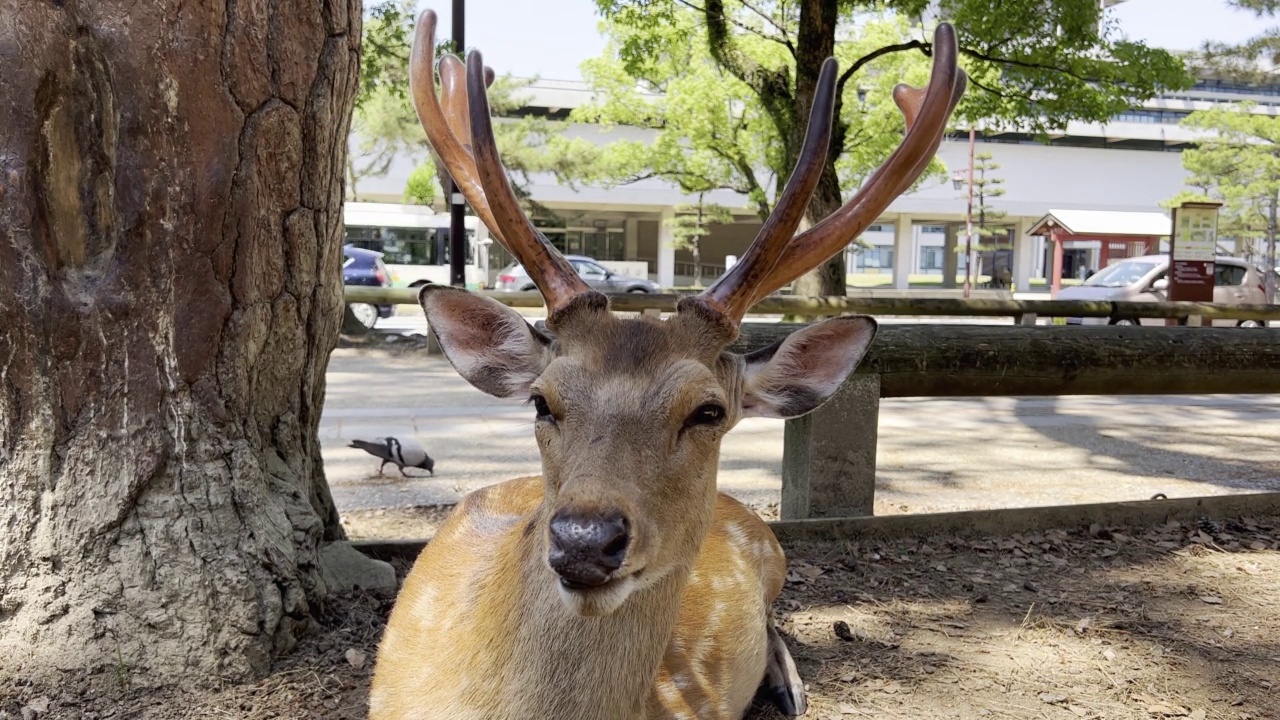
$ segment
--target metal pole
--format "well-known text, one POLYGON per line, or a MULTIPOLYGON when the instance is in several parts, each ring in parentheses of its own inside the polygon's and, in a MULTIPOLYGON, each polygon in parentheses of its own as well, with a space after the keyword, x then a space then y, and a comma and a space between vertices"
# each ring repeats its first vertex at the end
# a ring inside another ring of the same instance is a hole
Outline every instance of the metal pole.
POLYGON ((974 165, 975 131, 972 127, 969 132, 968 188, 968 197, 966 215, 966 272, 962 295, 966 299, 970 297, 973 259, 972 248, 973 231, 972 226, 972 216, 974 181, 974 165))
MULTIPOLYGON (((450 177, 445 197, 450 208, 449 256, 450 260, 450 285, 464 288, 466 280, 465 270, 467 242, 465 224, 465 205, 463 197, 450 177)), ((465 0, 452 0, 452 37, 454 52, 460 56, 465 56, 465 0)))

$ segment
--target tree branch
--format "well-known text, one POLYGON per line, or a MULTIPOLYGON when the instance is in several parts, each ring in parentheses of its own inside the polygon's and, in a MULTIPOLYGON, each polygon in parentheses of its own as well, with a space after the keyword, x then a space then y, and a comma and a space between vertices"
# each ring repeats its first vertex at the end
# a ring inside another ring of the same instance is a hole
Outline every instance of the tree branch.
MULTIPOLYGON (((787 48, 794 57, 795 53, 795 49, 790 40, 785 34, 782 39, 762 32, 730 17, 724 15, 721 8, 720 13, 725 22, 730 23, 736 27, 744 31, 766 40, 780 44, 787 48)), ((707 7, 700 7, 687 0, 676 0, 677 3, 705 15, 709 12, 707 7)))
MULTIPOLYGON (((728 27, 729 23, 724 6, 724 0, 706 0, 703 10, 706 23, 708 47, 710 54, 717 65, 747 85, 759 98, 770 119, 782 137, 788 137, 794 103, 789 70, 770 70, 747 58, 735 44, 728 27)), ((690 7, 697 7, 686 0, 676 0, 690 7)))
POLYGON ((1010 58, 998 58, 971 48, 959 47, 960 53, 973 58, 996 64, 1001 64, 1037 70, 1044 70, 1060 73, 1084 82, 1101 82, 1099 78, 1091 78, 1080 75, 1070 70, 1052 65, 1018 60, 1010 58))
POLYGON ((1035 106, 1040 106, 1040 101, 1024 93, 1007 93, 985 85, 969 75, 968 82, 977 88, 1001 98, 1007 98, 1011 97, 1023 100, 1035 106))
MULTIPOLYGON (((720 148, 712 147, 711 151, 729 163, 739 171, 746 182, 745 194, 750 198, 753 194, 757 197, 756 204, 757 213, 762 221, 767 221, 771 210, 769 206, 763 189, 756 177, 753 166, 749 160, 739 154, 732 154, 720 148)), ((743 188, 737 188, 738 192, 743 192, 743 188)))
POLYGON ((857 60, 839 76, 836 88, 836 99, 842 97, 846 83, 855 73, 867 64, 882 56, 897 52, 907 51, 913 49, 919 49, 927 56, 931 51, 932 45, 917 39, 908 42, 885 46, 865 55, 857 60))
POLYGON ((741 0, 742 4, 767 22, 781 33, 782 37, 782 42, 790 51, 794 58, 795 55, 795 48, 791 41, 787 29, 780 24, 767 14, 746 0, 741 0))

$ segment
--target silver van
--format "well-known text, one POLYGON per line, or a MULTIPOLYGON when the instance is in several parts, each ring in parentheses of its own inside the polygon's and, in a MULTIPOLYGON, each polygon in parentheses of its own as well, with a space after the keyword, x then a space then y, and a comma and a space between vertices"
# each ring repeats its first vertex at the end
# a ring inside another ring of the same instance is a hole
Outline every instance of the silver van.
MULTIPOLYGON (((621 275, 605 268, 592 258, 578 255, 565 255, 568 261, 589 286, 603 292, 626 293, 659 293, 663 289, 657 283, 649 280, 621 275)), ((535 291, 536 287, 523 267, 518 264, 512 264, 499 271, 496 289, 500 291, 535 291)))
MULTIPOLYGON (((1063 287, 1057 297, 1062 300, 1094 300, 1109 301, 1162 302, 1167 300, 1169 255, 1150 255, 1124 259, 1112 264, 1086 279, 1081 286, 1063 287)), ((1220 304, 1265 304, 1264 280, 1259 270, 1243 260, 1219 255, 1214 262, 1215 285, 1212 302, 1220 304)), ((1136 324, 1159 326, 1166 324, 1162 318, 1122 319, 1068 317, 1065 322, 1070 325, 1107 324, 1131 325, 1136 324)), ((1263 323, 1253 320, 1214 320, 1213 326, 1262 327, 1263 323)))

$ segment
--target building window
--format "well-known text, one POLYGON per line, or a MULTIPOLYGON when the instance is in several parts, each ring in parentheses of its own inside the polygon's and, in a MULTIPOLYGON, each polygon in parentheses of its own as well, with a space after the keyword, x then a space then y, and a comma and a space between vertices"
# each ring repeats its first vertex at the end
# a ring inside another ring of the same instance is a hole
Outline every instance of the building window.
POLYGON ((1280 85, 1271 84, 1261 85, 1248 84, 1217 79, 1202 79, 1196 81, 1193 86, 1193 90, 1208 90, 1228 93, 1262 95, 1280 95, 1280 85))
POLYGON ((889 246, 875 246, 856 254, 856 266, 858 270, 875 272, 884 269, 891 269, 893 265, 893 249, 889 246))
POLYGON ((920 247, 920 272, 924 273, 936 271, 942 271, 944 266, 944 248, 938 247, 926 247, 920 247))
POLYGON ((1160 110, 1152 109, 1134 108, 1118 114, 1112 117, 1113 122, 1153 123, 1170 124, 1177 124, 1191 113, 1183 111, 1160 110))
POLYGON ((601 229, 596 232, 583 232, 581 238, 581 242, 583 249, 583 254, 598 260, 615 261, 625 260, 625 234, 621 232, 611 232, 607 230, 601 229))

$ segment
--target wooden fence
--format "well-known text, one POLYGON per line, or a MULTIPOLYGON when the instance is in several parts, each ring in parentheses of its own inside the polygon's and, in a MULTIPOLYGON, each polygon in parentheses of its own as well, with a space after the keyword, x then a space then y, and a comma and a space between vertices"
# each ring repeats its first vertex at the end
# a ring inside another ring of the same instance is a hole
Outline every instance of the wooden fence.
MULTIPOLYGON (((783 519, 848 517, 873 515, 879 402, 880 398, 1101 395, 1251 394, 1280 392, 1280 328, 1247 332, 1229 328, 1052 327, 924 325, 884 325, 859 369, 832 399, 811 414, 785 423, 781 511, 783 519)), ((799 325, 778 323, 748 325, 734 349, 744 351, 765 347, 795 330, 799 325)))
MULTIPOLYGON (((1069 317, 1118 319, 1165 318, 1185 321, 1190 318, 1268 321, 1280 320, 1280 305, 1233 305, 1179 302, 1133 302, 893 297, 805 297, 776 295, 764 298, 752 308, 751 314, 818 317, 852 314, 883 316, 911 316, 1012 317, 1020 324, 1034 324, 1037 318, 1069 317)), ((612 309, 622 312, 669 312, 674 310, 681 294, 610 294, 612 309)), ((376 304, 417 304, 417 290, 410 288, 384 288, 349 286, 345 290, 345 301, 376 304)), ((511 307, 532 308, 544 306, 541 295, 536 292, 478 291, 511 307)))

